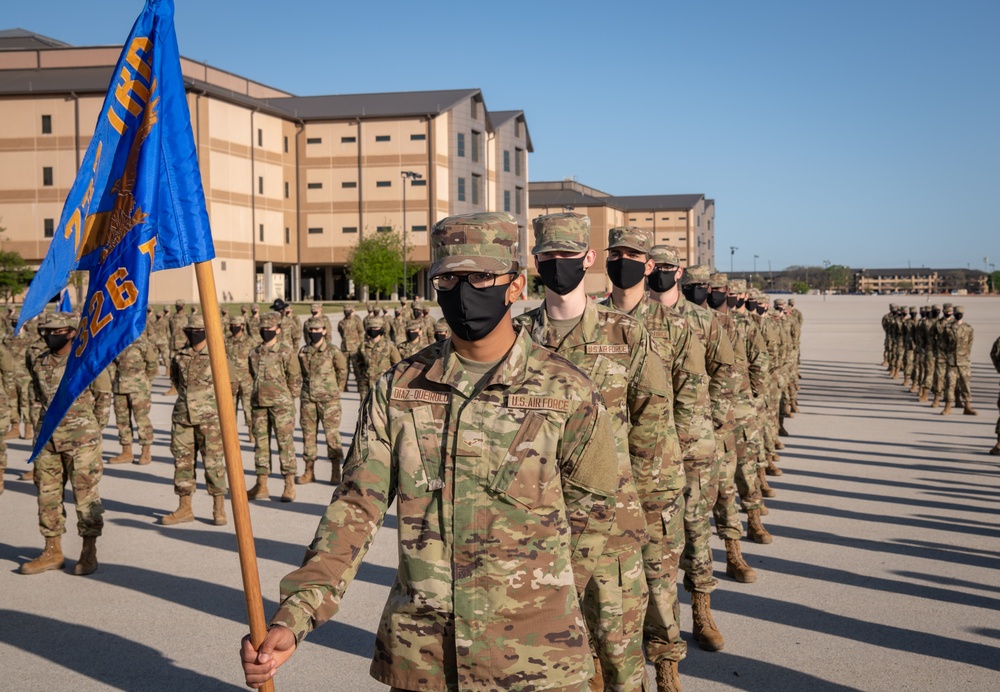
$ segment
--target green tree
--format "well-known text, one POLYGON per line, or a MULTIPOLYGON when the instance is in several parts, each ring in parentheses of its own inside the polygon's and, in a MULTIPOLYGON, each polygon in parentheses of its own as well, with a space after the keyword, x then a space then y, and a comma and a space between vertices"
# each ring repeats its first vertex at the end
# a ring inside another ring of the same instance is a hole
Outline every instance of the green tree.
POLYGON ((0 250, 0 295, 6 303, 19 294, 27 288, 35 274, 34 270, 30 269, 23 258, 16 252, 0 250))
POLYGON ((1000 271, 993 271, 990 275, 990 282, 991 290, 995 293, 1000 292, 1000 271))
POLYGON ((792 287, 792 291, 797 294, 804 294, 808 293, 809 289, 809 285, 804 281, 798 281, 793 283, 792 287))
POLYGON ((841 265, 831 265, 825 269, 825 272, 829 288, 833 289, 848 290, 851 277, 851 272, 848 267, 841 265))
MULTIPOLYGON (((353 250, 348 265, 348 272, 354 282, 360 286, 366 286, 381 299, 402 284, 403 275, 402 242, 400 236, 394 232, 377 232, 365 236, 353 250)), ((419 266, 410 263, 407 268, 407 272, 411 277, 419 270, 419 266)))

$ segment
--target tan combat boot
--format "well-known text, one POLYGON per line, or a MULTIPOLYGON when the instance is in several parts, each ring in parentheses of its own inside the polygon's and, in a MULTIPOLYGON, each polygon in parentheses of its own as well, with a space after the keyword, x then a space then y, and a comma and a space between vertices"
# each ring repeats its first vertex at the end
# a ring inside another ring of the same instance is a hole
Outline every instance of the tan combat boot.
POLYGON ((194 522, 194 517, 192 507, 192 499, 190 495, 179 496, 179 505, 177 510, 161 518, 161 525, 173 525, 181 523, 194 522))
POLYGON ((295 486, 295 479, 294 475, 290 474, 285 476, 284 477, 284 489, 280 499, 281 502, 290 502, 294 500, 296 495, 295 486))
POLYGON ((22 473, 19 480, 28 481, 34 481, 34 465, 29 470, 22 473))
POLYGON ((63 568, 65 562, 61 547, 61 536, 46 537, 44 550, 39 557, 29 562, 23 564, 20 569, 21 573, 27 575, 37 574, 46 571, 59 569, 63 568))
POLYGON ((752 583, 756 582, 757 578, 755 571, 746 563, 742 555, 739 541, 735 539, 725 539, 726 557, 726 574, 739 583, 752 583))
POLYGON ((934 397, 934 398, 931 404, 931 408, 937 408, 940 404, 940 394, 936 393, 935 392, 934 397))
POLYGON ((657 692, 682 692, 678 670, 678 661, 661 660, 655 663, 656 677, 656 688, 657 692))
POLYGON ((147 465, 151 463, 151 445, 143 445, 140 458, 134 462, 139 465, 147 465))
POLYGON ((177 390, 174 386, 170 386, 172 387, 164 394, 168 396, 169 396, 177 394, 177 390))
POLYGON ((747 538, 752 541, 759 544, 771 544, 773 540, 773 536, 769 533, 763 525, 761 519, 761 510, 748 510, 747 534, 747 538))
POLYGON ((24 432, 21 438, 26 440, 33 439, 34 435, 33 427, 30 422, 26 422, 24 428, 24 432))
POLYGON ((998 441, 994 446, 994 447, 989 450, 988 454, 995 456, 1000 456, 1000 438, 998 441))
POLYGON ((724 640, 713 619, 710 603, 710 593, 692 592, 692 602, 693 622, 692 635, 702 649, 708 651, 721 651, 724 646, 724 640))
POLYGON ((782 441, 776 439, 774 445, 776 450, 782 450, 786 447, 785 446, 782 441))
POLYGON ((217 526, 222 526, 227 524, 228 522, 225 509, 225 495, 217 495, 213 497, 213 523, 217 526))
POLYGON ((904 376, 902 384, 903 388, 908 388, 910 385, 910 381, 909 376, 905 375, 904 376))
POLYGON ((769 461, 767 466, 765 470, 766 475, 777 476, 783 475, 783 471, 773 461, 769 461))
POLYGON ((122 447, 122 452, 118 455, 110 459, 105 463, 108 465, 131 463, 134 459, 134 455, 132 445, 130 444, 122 447))
POLYGON ((81 576, 89 575, 95 572, 98 566, 96 546, 96 536, 85 536, 83 539, 83 545, 80 557, 74 569, 74 575, 81 576))
POLYGON ((918 402, 925 402, 928 400, 927 393, 927 388, 921 387, 918 393, 918 402))
MULTIPOLYGON (((759 512, 761 517, 769 515, 769 510, 765 503, 762 500, 761 505, 759 512)), ((770 492, 774 493, 773 488, 770 492)))
POLYGON ((314 472, 315 461, 305 461, 305 472, 295 480, 297 484, 306 484, 313 483, 315 479, 314 472))
POLYGON ((762 496, 768 498, 775 497, 777 493, 769 484, 766 478, 766 469, 758 464, 757 473, 762 496))
POLYGON ((911 386, 909 390, 910 393, 914 393, 918 392, 919 387, 917 381, 914 379, 911 386))
POLYGON ((797 406, 797 402, 796 400, 792 400, 790 407, 791 412, 794 413, 798 413, 799 411, 799 407, 797 406))
POLYGON ((603 670, 599 658, 594 657, 593 660, 595 671, 594 677, 590 679, 588 688, 589 692, 604 692, 605 686, 603 676, 603 670))
POLYGON ((973 416, 978 415, 978 412, 971 407, 967 401, 966 403, 963 412, 964 415, 969 415, 973 416))
POLYGON ((14 424, 8 432, 4 435, 4 440, 12 439, 16 439, 20 437, 19 428, 19 424, 14 424))
POLYGON ((941 415, 945 416, 950 414, 952 410, 952 404, 950 401, 946 401, 943 410, 941 411, 941 415))
POLYGON ((269 493, 267 485, 267 475, 257 475, 256 484, 252 489, 248 491, 248 500, 252 500, 265 499, 269 498, 269 493))

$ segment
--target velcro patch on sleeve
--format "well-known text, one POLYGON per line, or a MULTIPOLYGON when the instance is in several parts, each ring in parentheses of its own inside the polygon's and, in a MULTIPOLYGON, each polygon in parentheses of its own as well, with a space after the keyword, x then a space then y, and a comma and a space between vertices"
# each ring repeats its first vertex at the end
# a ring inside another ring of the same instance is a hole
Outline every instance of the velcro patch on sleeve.
POLYGON ((511 408, 567 412, 570 410, 571 400, 549 397, 526 395, 516 395, 512 394, 507 396, 507 407, 511 408))

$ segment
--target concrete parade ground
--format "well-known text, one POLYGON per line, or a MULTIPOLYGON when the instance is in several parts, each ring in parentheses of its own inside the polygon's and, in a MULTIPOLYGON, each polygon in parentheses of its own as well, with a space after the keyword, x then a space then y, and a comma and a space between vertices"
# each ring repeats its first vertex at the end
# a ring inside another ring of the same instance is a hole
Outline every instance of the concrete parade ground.
MULTIPOLYGON (((739 584, 726 577, 723 541, 713 537, 719 587, 711 598, 715 619, 726 640, 723 652, 706 653, 691 641, 690 597, 682 592, 682 629, 690 650, 680 669, 685 690, 837 691, 842 690, 997 690, 1000 686, 1000 460, 987 454, 994 441, 998 376, 989 361, 989 347, 1000 332, 1000 298, 934 297, 931 301, 961 303, 975 332, 972 391, 978 416, 942 415, 906 391, 881 368, 883 335, 880 321, 890 301, 919 306, 929 301, 919 297, 805 296, 796 301, 804 316, 800 410, 790 421, 780 464, 786 474, 769 480, 777 493, 764 520, 775 541, 768 546, 743 541, 743 554, 759 576, 755 584, 739 584)), ((71 493, 67 490, 66 570, 25 577, 16 570, 42 551, 34 485, 17 479, 27 469, 28 441, 10 440, 5 492, 0 497, 0 666, 5 690, 244 690, 238 658, 239 641, 247 629, 233 526, 211 525, 211 504, 201 471, 194 505, 197 522, 167 528, 158 519, 176 508, 169 441, 170 399, 163 374, 155 380, 152 417, 156 438, 151 466, 107 465, 99 490, 106 510, 104 536, 98 541, 99 570, 90 577, 71 576, 80 548, 71 493)), ((338 617, 312 634, 277 675, 277 690, 385 690, 367 675, 375 631, 396 568, 395 515, 391 513, 348 591, 338 617)), ((281 477, 275 472, 270 479, 271 500, 250 504, 267 616, 275 610, 280 578, 299 564, 333 489, 327 482, 298 487, 295 503, 279 503, 281 477)), ((358 397, 353 385, 345 396, 341 438, 346 451, 356 422, 358 397)), ((253 449, 239 411, 238 420, 248 484, 253 482, 253 449)), ((113 423, 104 430, 105 460, 120 451, 113 423)), ((328 479, 329 463, 318 462, 318 477, 328 479)), ((295 430, 301 472, 301 430, 295 430)))

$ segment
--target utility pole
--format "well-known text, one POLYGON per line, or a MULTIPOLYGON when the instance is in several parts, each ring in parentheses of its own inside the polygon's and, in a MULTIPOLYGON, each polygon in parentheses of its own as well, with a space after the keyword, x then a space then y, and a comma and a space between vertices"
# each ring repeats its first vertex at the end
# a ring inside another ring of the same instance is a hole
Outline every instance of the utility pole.
POLYGON ((733 271, 733 265, 734 257, 735 253, 739 248, 735 246, 730 246, 731 254, 731 265, 730 272, 732 275, 733 271))
POLYGON ((424 176, 416 172, 410 171, 401 171, 403 190, 403 238, 403 289, 402 294, 404 298, 408 297, 407 249, 407 234, 406 211, 406 196, 407 180, 413 180, 420 179, 424 176))

